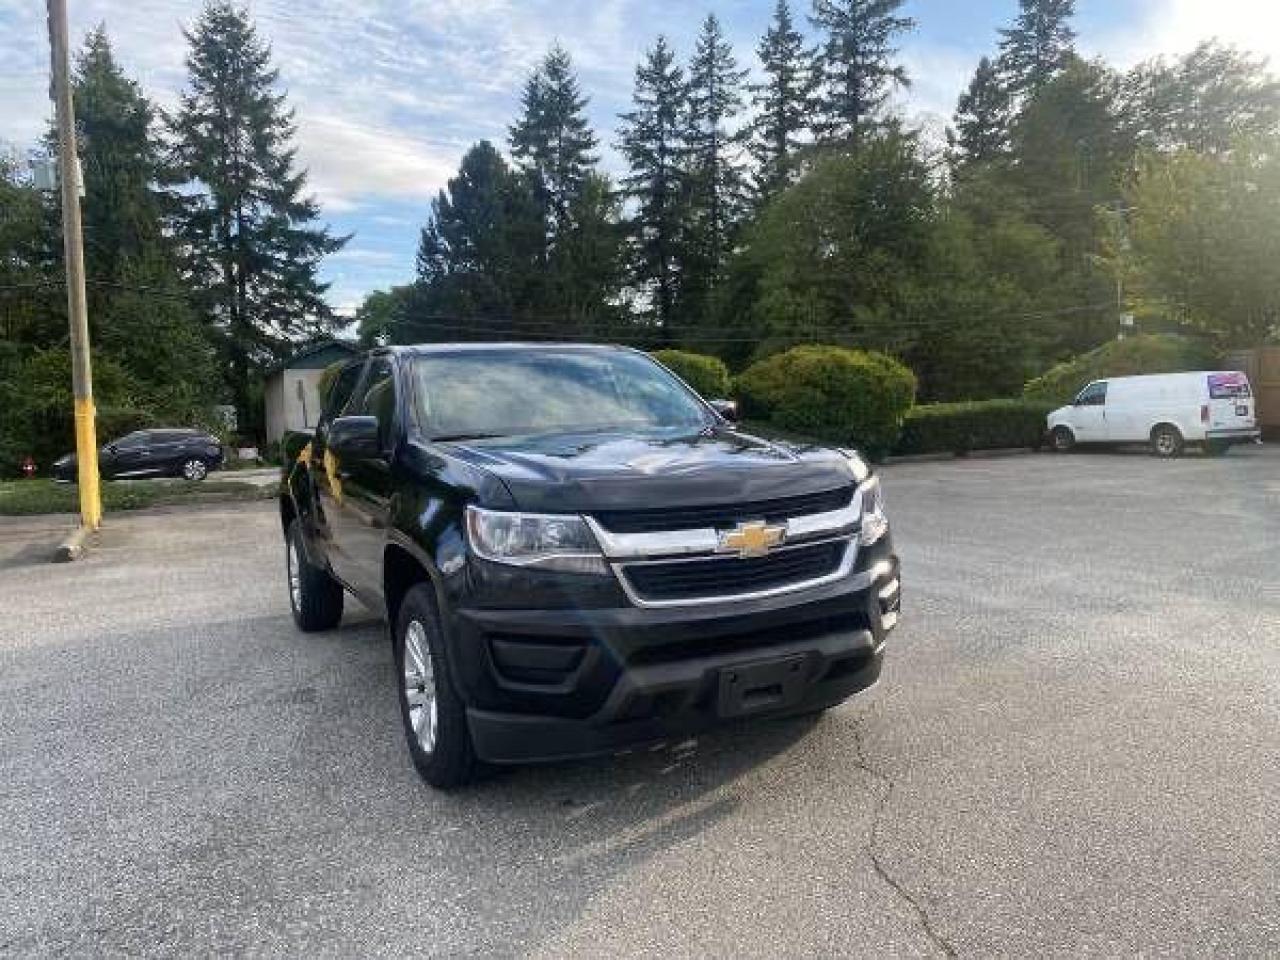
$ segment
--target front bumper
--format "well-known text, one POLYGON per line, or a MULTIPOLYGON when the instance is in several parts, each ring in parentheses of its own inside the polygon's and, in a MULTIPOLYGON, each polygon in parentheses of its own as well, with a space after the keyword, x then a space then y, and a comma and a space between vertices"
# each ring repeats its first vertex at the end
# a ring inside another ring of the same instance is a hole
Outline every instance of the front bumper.
POLYGON ((463 610, 453 615, 449 646, 451 665, 468 706, 467 716, 477 755, 490 763, 508 763, 554 760, 601 754, 689 735, 731 719, 810 712, 833 706, 877 682, 887 636, 896 624, 900 607, 899 563, 887 547, 840 582, 782 597, 678 609, 610 608, 550 610, 463 610))

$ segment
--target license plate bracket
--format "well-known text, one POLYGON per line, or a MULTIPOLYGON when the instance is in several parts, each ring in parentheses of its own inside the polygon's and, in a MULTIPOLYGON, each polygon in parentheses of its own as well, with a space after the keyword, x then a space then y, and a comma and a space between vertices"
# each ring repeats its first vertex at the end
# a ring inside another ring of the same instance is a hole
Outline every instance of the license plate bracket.
POLYGON ((1235 408, 1236 415, 1242 417, 1247 417, 1249 414, 1249 407, 1246 405, 1237 405, 1235 408))
POLYGON ((803 695, 807 676, 805 655, 795 655, 789 657, 750 662, 720 669, 717 711, 721 718, 742 717, 786 708, 799 702, 803 695))

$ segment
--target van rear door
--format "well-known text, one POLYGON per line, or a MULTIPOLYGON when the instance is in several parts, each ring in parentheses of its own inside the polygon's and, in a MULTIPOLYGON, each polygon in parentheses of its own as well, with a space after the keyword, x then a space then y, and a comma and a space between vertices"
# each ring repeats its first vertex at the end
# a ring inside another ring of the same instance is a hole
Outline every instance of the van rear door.
POLYGON ((1250 430, 1256 428, 1255 403, 1247 376, 1239 371, 1208 374, 1208 396, 1206 429, 1211 431, 1224 430, 1250 430))

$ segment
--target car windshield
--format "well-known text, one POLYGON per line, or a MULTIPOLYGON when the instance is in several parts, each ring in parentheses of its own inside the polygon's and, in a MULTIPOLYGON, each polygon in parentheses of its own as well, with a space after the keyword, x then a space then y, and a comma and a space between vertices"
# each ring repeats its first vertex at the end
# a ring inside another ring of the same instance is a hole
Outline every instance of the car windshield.
POLYGON ((655 362, 627 350, 584 350, 546 348, 452 352, 418 358, 414 365, 414 400, 420 428, 430 438, 469 438, 547 433, 590 432, 615 429, 685 432, 702 430, 712 422, 710 414, 692 393, 655 362))

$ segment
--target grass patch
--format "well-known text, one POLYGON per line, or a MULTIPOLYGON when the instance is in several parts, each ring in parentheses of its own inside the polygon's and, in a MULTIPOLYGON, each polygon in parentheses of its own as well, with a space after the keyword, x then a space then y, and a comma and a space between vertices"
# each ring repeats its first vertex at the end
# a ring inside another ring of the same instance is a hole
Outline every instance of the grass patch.
MULTIPOLYGON (((103 507, 106 512, 138 509, 149 507, 211 502, 236 502, 274 499, 278 491, 273 487, 232 480, 180 481, 152 481, 109 481, 102 484, 103 507)), ((75 513, 79 511, 78 488, 73 484, 60 484, 47 479, 25 479, 13 481, 0 481, 0 515, 33 515, 55 513, 75 513)))

